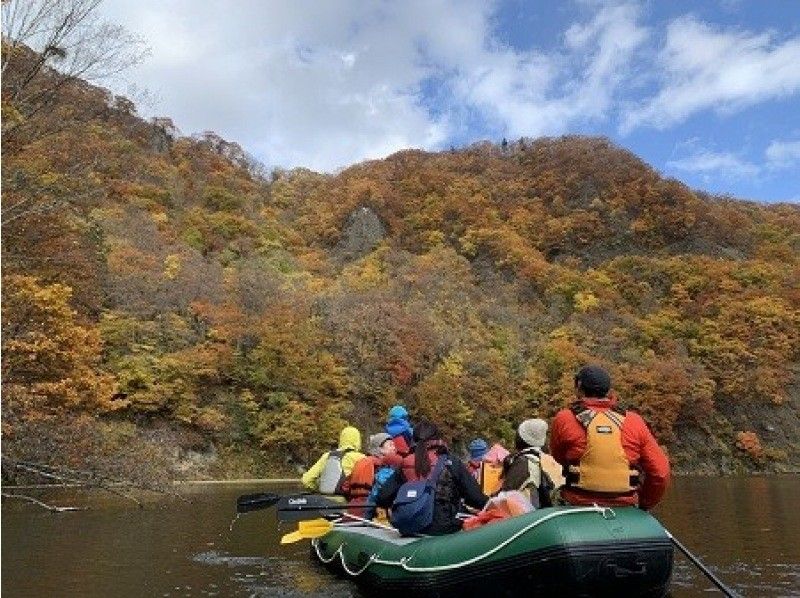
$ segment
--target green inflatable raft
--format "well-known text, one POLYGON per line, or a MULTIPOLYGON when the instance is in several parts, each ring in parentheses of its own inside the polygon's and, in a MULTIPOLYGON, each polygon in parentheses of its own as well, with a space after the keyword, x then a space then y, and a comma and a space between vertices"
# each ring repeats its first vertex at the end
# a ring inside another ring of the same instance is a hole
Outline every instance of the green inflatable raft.
POLYGON ((338 523, 330 532, 312 541, 312 553, 320 562, 357 582, 370 594, 444 596, 663 596, 667 593, 673 566, 673 546, 663 527, 649 513, 630 507, 610 509, 595 506, 546 508, 471 530, 435 537, 403 538, 396 531, 358 523, 338 523))

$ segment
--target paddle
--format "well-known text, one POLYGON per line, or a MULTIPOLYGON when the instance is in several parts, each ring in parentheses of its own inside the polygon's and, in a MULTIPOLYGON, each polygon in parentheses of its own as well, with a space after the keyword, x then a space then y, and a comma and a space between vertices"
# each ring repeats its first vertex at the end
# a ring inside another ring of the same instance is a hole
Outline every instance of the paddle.
POLYGON ((350 514, 344 514, 342 518, 335 521, 331 521, 324 519, 303 520, 298 522, 298 529, 283 536, 280 543, 283 544, 293 543, 303 539, 311 539, 320 537, 324 535, 334 528, 336 524, 346 524, 350 520, 371 526, 396 532, 395 528, 380 522, 371 520, 350 514))
POLYGON ((328 533, 334 526, 332 522, 324 519, 312 519, 298 522, 298 529, 282 536, 280 543, 283 544, 293 543, 303 539, 312 539, 321 537, 328 533))
POLYGON ((264 509, 278 505, 279 519, 286 521, 293 521, 315 517, 315 513, 322 511, 342 511, 350 507, 366 508, 376 506, 371 504, 347 503, 343 502, 337 503, 335 498, 312 494, 289 496, 283 496, 273 493, 257 493, 238 496, 236 509, 239 514, 264 509))
POLYGON ((308 494, 304 495, 283 497, 277 504, 277 516, 279 521, 290 522, 318 518, 344 511, 351 507, 361 509, 356 512, 363 514, 373 504, 337 502, 335 497, 308 494))
POLYGON ((710 581, 727 597, 731 598, 735 598, 738 596, 720 580, 694 555, 666 529, 663 529, 672 542, 698 569, 707 576, 710 581))
POLYGON ((237 498, 237 513, 244 513, 271 507, 281 499, 280 495, 273 493, 259 493, 255 494, 251 494, 243 495, 237 498))

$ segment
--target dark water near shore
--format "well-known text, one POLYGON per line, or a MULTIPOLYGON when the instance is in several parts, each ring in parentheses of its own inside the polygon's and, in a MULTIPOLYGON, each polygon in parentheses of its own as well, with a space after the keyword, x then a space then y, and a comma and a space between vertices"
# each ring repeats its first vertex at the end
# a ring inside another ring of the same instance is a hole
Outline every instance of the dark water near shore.
MULTIPOLYGON (((31 505, 5 502, 2 513, 2 591, 4 598, 27 597, 251 596, 361 596, 349 582, 335 578, 309 560, 308 541, 281 547, 277 541, 289 528, 277 529, 271 512, 261 511, 242 516, 229 531, 237 495, 277 489, 250 484, 182 487, 192 504, 158 497, 142 510, 116 497, 59 490, 36 494, 61 505, 90 506, 90 511, 52 514, 31 505)), ((672 533, 692 550, 726 582, 744 596, 800 596, 800 476, 735 478, 686 478, 676 480, 667 497, 655 513, 672 533)), ((676 597, 710 595, 711 585, 682 556, 677 558, 671 593, 676 597)), ((284 485, 276 490, 289 492, 294 488, 284 485)))

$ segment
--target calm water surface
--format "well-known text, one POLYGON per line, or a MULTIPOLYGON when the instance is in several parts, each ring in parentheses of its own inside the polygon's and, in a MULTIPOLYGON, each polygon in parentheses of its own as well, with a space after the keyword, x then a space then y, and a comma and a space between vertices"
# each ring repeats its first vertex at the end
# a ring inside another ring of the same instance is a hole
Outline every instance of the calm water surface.
MULTIPOLYGON (((230 530, 236 496, 245 493, 277 490, 274 486, 184 486, 191 503, 159 498, 141 510, 115 497, 61 491, 39 494, 61 504, 89 506, 90 511, 52 514, 26 504, 4 503, 2 514, 2 591, 4 598, 57 596, 61 597, 218 596, 362 596, 349 582, 335 578, 309 560, 308 541, 281 547, 277 540, 291 528, 277 529, 273 512, 261 511, 241 516, 230 530)), ((655 514, 673 534, 692 550, 725 581, 744 596, 800 596, 800 476, 777 477, 677 479, 655 514)), ((711 586, 684 558, 677 557, 671 593, 674 597, 711 596, 711 586)), ((285 485, 276 491, 292 492, 295 488, 285 485)))

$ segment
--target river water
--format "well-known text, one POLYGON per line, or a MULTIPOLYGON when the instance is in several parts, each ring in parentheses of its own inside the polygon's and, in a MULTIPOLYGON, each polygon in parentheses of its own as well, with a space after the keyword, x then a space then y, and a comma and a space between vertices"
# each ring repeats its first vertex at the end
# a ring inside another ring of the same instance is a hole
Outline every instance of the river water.
MULTIPOLYGON (((335 578, 310 561, 307 541, 280 547, 279 538, 291 528, 278 529, 272 512, 258 511, 241 516, 230 529, 237 495, 265 491, 293 492, 293 486, 241 485, 188 485, 180 488, 192 502, 158 496, 141 509, 117 497, 66 490, 42 491, 37 495, 62 505, 91 507, 87 511, 52 514, 32 505, 4 501, 2 516, 2 597, 79 597, 280 596, 362 596, 348 581, 335 578)), ((800 596, 800 476, 733 478, 682 478, 675 480, 667 496, 655 513, 668 529, 742 596, 800 596)), ((712 585, 683 558, 677 556, 671 592, 674 597, 710 596, 712 585)))

